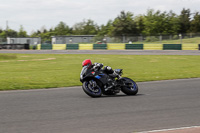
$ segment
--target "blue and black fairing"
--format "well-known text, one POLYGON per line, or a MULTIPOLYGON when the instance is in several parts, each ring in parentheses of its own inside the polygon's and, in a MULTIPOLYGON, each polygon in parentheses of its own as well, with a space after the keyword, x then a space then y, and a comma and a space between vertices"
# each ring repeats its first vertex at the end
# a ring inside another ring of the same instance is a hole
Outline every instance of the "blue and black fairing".
POLYGON ((98 71, 95 72, 90 69, 88 69, 88 66, 84 66, 82 69, 80 76, 80 81, 83 82, 86 80, 93 79, 99 80, 101 83, 106 84, 107 82, 108 75, 105 74, 98 71))
POLYGON ((80 81, 82 82, 89 78, 91 78, 95 76, 90 72, 92 72, 89 68, 88 70, 89 67, 88 66, 84 66, 82 69, 82 70, 80 74, 80 81))
POLYGON ((109 76, 103 73, 99 73, 99 74, 95 76, 95 78, 102 82, 104 84, 105 84, 109 81, 107 79, 108 77, 109 76))

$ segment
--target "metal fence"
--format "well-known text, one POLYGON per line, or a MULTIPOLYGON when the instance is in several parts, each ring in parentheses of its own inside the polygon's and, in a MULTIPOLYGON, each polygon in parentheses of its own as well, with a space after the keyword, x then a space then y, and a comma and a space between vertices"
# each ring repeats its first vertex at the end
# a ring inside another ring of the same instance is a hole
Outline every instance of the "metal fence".
MULTIPOLYGON (((200 44, 200 33, 190 33, 186 34, 180 34, 170 35, 172 34, 166 35, 149 36, 143 35, 130 35, 112 36, 99 36, 91 35, 67 36, 54 36, 50 39, 53 41, 49 43, 56 44, 79 44, 84 43, 82 44, 93 43, 93 44, 100 43, 131 43, 136 44, 153 43, 157 43, 161 44, 166 43, 176 43, 180 44, 185 43, 195 43, 200 44)), ((0 44, 6 44, 8 39, 0 38, 0 44)), ((18 41, 21 42, 24 40, 19 40, 22 38, 18 38, 18 41)), ((37 41, 37 44, 41 43, 41 41, 37 41)), ((31 38, 27 38, 30 40, 31 40, 31 38)), ((29 43, 30 45, 33 43, 29 43)))
POLYGON ((198 34, 191 33, 187 34, 183 34, 169 35, 165 35, 149 36, 140 35, 136 36, 128 36, 124 35, 116 37, 102 37, 102 42, 103 40, 106 41, 108 43, 161 43, 159 44, 166 43, 196 43, 200 43, 200 33, 198 34))

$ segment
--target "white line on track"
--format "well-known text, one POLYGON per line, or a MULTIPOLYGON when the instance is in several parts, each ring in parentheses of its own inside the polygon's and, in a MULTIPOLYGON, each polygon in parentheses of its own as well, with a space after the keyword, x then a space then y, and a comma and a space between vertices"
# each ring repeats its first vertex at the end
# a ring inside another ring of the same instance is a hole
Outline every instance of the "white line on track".
POLYGON ((73 86, 71 87, 67 87, 53 88, 48 88, 34 89, 20 90, 8 90, 0 91, 0 93, 7 93, 20 92, 28 92, 41 91, 50 91, 63 90, 67 90, 72 89, 81 88, 81 86, 73 86))
POLYGON ((149 131, 137 132, 140 133, 151 133, 162 132, 169 131, 182 130, 194 128, 200 128, 200 126, 191 126, 189 127, 185 127, 175 128, 167 129, 155 130, 149 131))

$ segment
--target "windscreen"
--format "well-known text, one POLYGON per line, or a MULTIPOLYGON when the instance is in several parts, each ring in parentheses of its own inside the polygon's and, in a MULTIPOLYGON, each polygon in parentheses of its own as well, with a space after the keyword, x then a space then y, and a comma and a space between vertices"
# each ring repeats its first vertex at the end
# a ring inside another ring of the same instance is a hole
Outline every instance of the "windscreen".
POLYGON ((80 72, 80 77, 83 77, 87 70, 88 66, 84 66, 82 69, 81 74, 80 72))

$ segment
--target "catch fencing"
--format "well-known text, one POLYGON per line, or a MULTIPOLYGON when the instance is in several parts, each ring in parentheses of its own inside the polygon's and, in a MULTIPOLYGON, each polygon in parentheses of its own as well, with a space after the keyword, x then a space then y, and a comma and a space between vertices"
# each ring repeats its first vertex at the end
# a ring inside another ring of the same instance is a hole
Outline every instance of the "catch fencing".
MULTIPOLYGON (((200 33, 190 33, 186 34, 182 34, 168 35, 161 35, 163 34, 151 36, 143 35, 136 35, 138 36, 132 35, 133 36, 129 35, 125 35, 110 37, 106 37, 108 36, 101 37, 102 41, 106 41, 108 43, 159 43, 161 44, 166 42, 168 43, 172 43, 176 42, 177 43, 181 43, 182 45, 183 41, 191 40, 196 41, 195 39, 196 39, 200 38, 200 33)), ((94 40, 97 41, 97 39, 94 40)), ((199 42, 200 44, 200 41, 199 42)))
POLYGON ((66 36, 53 36, 52 39, 52 44, 91 44, 91 43, 93 44, 98 43, 96 44, 114 43, 133 43, 137 44, 152 43, 161 43, 159 44, 168 43, 172 43, 181 44, 185 42, 183 41, 187 41, 190 40, 195 41, 196 38, 200 38, 200 34, 195 33, 190 33, 188 34, 178 34, 170 35, 172 34, 166 35, 161 34, 159 35, 153 35, 155 36, 149 35, 127 35, 111 36, 103 35, 105 36, 89 35, 84 35, 78 36, 74 35, 66 36))

